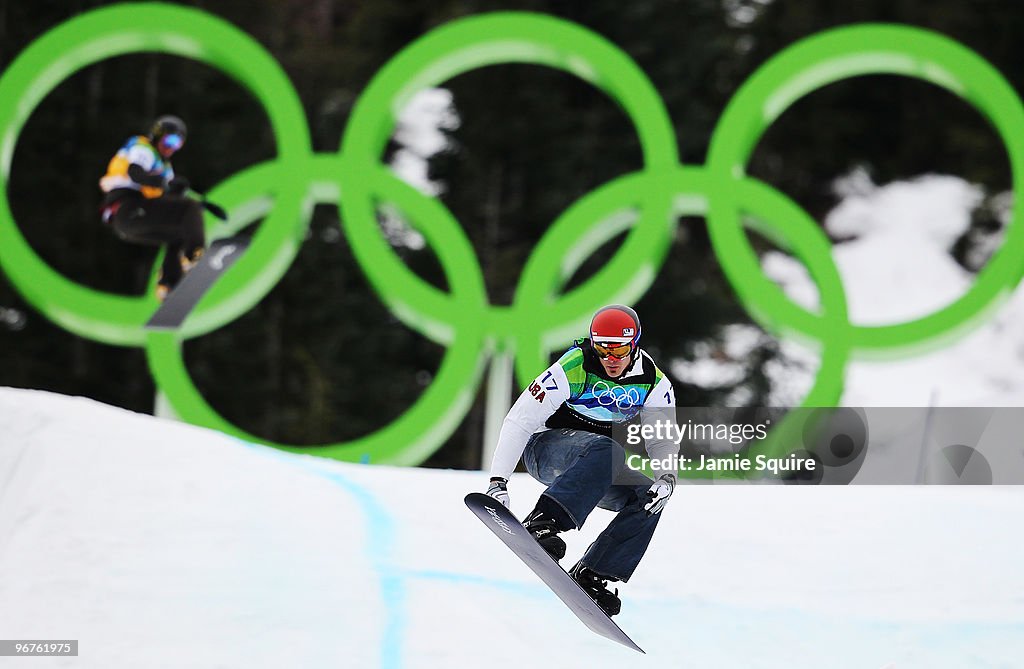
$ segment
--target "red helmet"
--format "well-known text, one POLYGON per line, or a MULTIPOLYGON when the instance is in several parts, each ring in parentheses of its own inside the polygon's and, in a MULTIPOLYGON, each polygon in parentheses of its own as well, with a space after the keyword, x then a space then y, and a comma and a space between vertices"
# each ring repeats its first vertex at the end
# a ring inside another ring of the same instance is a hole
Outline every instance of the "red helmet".
POLYGON ((592 320, 590 328, 590 338, 599 354, 610 351, 613 356, 619 358, 626 356, 619 352, 624 350, 628 354, 636 349, 641 333, 641 327, 639 319, 636 313, 632 308, 622 305, 609 305, 597 311, 592 320), (627 345, 629 350, 624 349, 627 345))

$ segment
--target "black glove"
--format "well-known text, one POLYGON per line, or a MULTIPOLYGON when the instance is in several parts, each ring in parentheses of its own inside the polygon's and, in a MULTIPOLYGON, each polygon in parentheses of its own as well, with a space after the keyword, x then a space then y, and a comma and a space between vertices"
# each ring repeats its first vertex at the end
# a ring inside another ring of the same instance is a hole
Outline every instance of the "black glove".
POLYGON ((182 195, 190 188, 190 182, 184 177, 176 176, 169 181, 167 188, 167 193, 174 195, 182 195))
POLYGON ((146 186, 163 189, 167 185, 163 176, 162 172, 156 172, 154 173, 148 172, 140 165, 133 163, 127 168, 127 173, 130 178, 137 183, 146 186))

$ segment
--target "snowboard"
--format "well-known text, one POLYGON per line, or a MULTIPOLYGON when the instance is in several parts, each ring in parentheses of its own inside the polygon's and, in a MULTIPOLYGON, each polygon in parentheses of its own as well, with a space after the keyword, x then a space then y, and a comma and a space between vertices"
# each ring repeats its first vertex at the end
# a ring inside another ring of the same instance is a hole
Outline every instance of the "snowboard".
POLYGON ((248 236, 239 235, 216 240, 206 250, 196 265, 188 272, 171 292, 146 324, 146 329, 159 330, 178 329, 195 306, 219 277, 238 259, 248 246, 249 240, 248 236))
POLYGON ((504 505, 483 493, 470 493, 465 498, 466 505, 487 527, 531 569, 535 572, 584 624, 596 633, 639 652, 644 653, 575 581, 536 541, 504 505))

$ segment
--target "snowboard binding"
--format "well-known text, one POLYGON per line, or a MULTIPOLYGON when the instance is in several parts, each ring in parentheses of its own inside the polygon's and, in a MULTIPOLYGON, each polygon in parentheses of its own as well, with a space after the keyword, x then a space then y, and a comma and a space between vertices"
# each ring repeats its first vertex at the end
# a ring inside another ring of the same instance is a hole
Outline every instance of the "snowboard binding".
POLYGON ((621 611, 621 601, 618 596, 618 590, 612 591, 607 588, 607 581, 616 579, 599 575, 581 563, 577 563, 572 569, 569 574, 609 617, 616 615, 621 611))

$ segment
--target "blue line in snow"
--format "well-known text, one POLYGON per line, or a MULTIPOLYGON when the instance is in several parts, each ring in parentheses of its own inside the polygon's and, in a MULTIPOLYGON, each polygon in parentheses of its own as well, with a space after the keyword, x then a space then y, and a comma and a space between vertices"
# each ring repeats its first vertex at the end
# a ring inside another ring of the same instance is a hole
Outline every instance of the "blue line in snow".
POLYGON ((371 492, 337 472, 325 470, 288 453, 235 438, 239 442, 266 456, 281 459, 338 484, 354 497, 362 508, 367 521, 368 540, 366 551, 368 558, 379 578, 387 620, 381 643, 380 656, 382 669, 398 669, 402 667, 403 643, 407 628, 405 580, 401 571, 393 566, 387 558, 392 554, 394 536, 396 531, 394 522, 371 492))
POLYGON ((547 586, 524 584, 523 582, 479 576, 469 575, 461 573, 435 570, 406 570, 405 575, 411 579, 417 579, 439 581, 469 585, 486 586, 536 598, 545 598, 554 594, 547 586))

